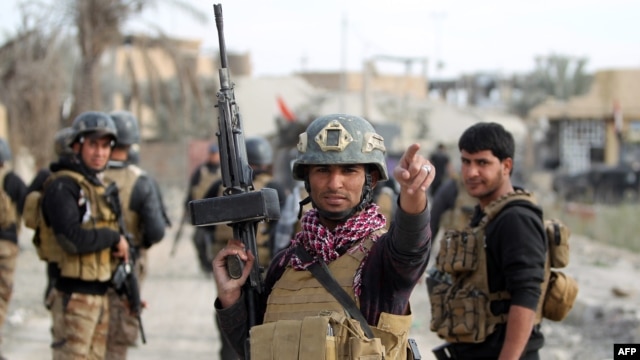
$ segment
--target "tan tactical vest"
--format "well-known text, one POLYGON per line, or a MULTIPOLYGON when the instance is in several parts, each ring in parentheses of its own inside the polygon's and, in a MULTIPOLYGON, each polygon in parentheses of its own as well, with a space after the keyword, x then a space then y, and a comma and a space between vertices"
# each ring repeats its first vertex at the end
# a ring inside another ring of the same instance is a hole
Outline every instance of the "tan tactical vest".
POLYGON ((196 200, 203 199, 209 189, 221 176, 218 169, 216 172, 210 172, 207 166, 202 165, 199 170, 200 174, 199 182, 193 186, 191 190, 191 194, 192 200, 196 200))
POLYGON ((139 214, 129 208, 133 188, 137 180, 140 176, 145 174, 144 170, 132 164, 130 164, 123 168, 113 168, 105 170, 105 177, 117 184, 120 201, 122 208, 122 214, 127 232, 131 234, 133 238, 132 241, 134 246, 138 247, 142 246, 142 235, 140 227, 140 219, 139 214))
MULTIPOLYGON (((260 265, 264 267, 268 267, 272 258, 271 249, 269 242, 268 224, 264 221, 259 223, 256 229, 256 244, 258 247, 258 254, 260 265)), ((233 239, 233 227, 226 225, 219 225, 215 227, 214 238, 214 243, 212 247, 212 253, 216 254, 227 244, 228 240, 233 239)), ((253 185, 255 190, 258 191, 264 188, 273 178, 272 176, 266 173, 260 173, 253 180, 253 185)), ((218 196, 223 196, 224 189, 221 185, 218 192, 218 196)))
POLYGON ((457 197, 456 197, 453 209, 450 209, 444 212, 441 218, 440 226, 443 230, 456 229, 464 229, 469 223, 473 214, 475 206, 478 204, 478 200, 468 194, 460 177, 455 179, 458 192, 457 197))
MULTIPOLYGON (((13 225, 18 224, 20 220, 17 210, 16 204, 12 201, 10 196, 5 192, 4 187, 4 183, 6 176, 10 171, 6 166, 0 167, 0 229, 6 229, 13 225)), ((19 231, 20 226, 16 226, 16 231, 19 231)))
POLYGON ((51 227, 47 225, 44 219, 41 206, 44 189, 50 184, 52 180, 58 177, 55 172, 48 176, 43 185, 43 191, 33 191, 26 195, 24 210, 24 215, 25 225, 35 231, 32 242, 36 249, 39 258, 43 261, 55 263, 60 263, 64 252, 62 248, 59 244, 55 236, 51 227))
MULTIPOLYGON (((490 306, 492 301, 509 299, 510 295, 506 290, 493 293, 489 292, 485 245, 485 230, 487 225, 508 203, 518 200, 525 200, 535 204, 535 197, 529 192, 519 190, 499 198, 484 208, 485 215, 475 228, 466 227, 463 231, 449 229, 441 241, 439 253, 436 258, 436 269, 451 274, 453 284, 441 283, 436 285, 430 295, 432 319, 429 327, 442 338, 450 342, 480 343, 484 341, 486 337, 495 331, 495 325, 506 322, 508 314, 493 315, 490 306)), ((541 287, 542 291, 536 313, 536 324, 542 320, 542 307, 549 277, 549 261, 545 266, 545 277, 541 287)))
MULTIPOLYGON (((111 249, 107 248, 97 252, 84 254, 73 254, 63 251, 59 263, 62 277, 75 278, 87 281, 107 281, 111 278, 112 272, 116 264, 114 259, 111 256, 111 249)), ((109 207, 104 196, 106 188, 103 186, 96 186, 92 184, 81 174, 67 170, 62 170, 54 173, 47 181, 63 176, 70 177, 80 185, 81 191, 87 203, 88 208, 85 217, 89 217, 80 225, 85 229, 91 229, 108 228, 118 232, 119 230, 116 216, 109 207)))
MULTIPOLYGON (((275 328, 292 321, 306 321, 314 318, 321 314, 334 313, 344 314, 344 309, 331 293, 321 285, 309 271, 297 271, 289 267, 275 284, 268 298, 263 327, 275 323, 275 328)), ((397 315, 382 313, 377 325, 371 327, 375 337, 379 338, 385 353, 385 359, 406 359, 407 355, 406 348, 409 330, 411 326, 411 314, 403 315, 397 315)), ((356 245, 339 258, 327 265, 337 282, 352 298, 359 305, 353 289, 353 279, 357 269, 365 256, 365 252, 356 245)), ((304 328, 296 334, 284 339, 277 339, 278 343, 288 347, 287 342, 300 342, 300 348, 321 348, 325 346, 328 336, 316 337, 311 336, 305 337, 304 328)), ((343 359, 353 359, 349 355, 349 351, 340 349, 349 349, 349 337, 357 337, 353 335, 344 337, 338 336, 337 330, 331 348, 339 354, 334 358, 343 359)), ((363 247, 368 250, 374 245, 372 236, 363 240, 363 247)), ((252 329, 252 350, 254 343, 260 343, 260 339, 256 339, 252 329)), ((386 230, 376 231, 375 236, 383 234, 386 230)))

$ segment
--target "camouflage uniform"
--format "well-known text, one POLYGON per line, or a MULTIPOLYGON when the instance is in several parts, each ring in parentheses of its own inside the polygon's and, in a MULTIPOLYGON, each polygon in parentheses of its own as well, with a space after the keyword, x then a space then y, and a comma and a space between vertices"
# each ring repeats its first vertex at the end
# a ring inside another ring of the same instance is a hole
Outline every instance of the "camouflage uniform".
MULTIPOLYGON (((13 290, 13 282, 17 258, 19 250, 17 243, 26 192, 26 186, 22 180, 14 173, 9 168, 5 161, 10 160, 11 154, 8 145, 4 139, 0 139, 0 330, 4 324, 13 290)), ((0 344, 2 339, 0 335, 0 344)))
POLYGON ((112 272, 117 263, 111 252, 121 241, 116 215, 106 196, 106 185, 102 179, 102 170, 89 167, 83 160, 84 143, 88 140, 109 137, 112 143, 116 137, 115 125, 108 115, 100 112, 85 112, 76 117, 72 126, 75 132, 71 143, 80 149, 76 155, 61 158, 49 167, 56 178, 45 186, 41 202, 43 220, 62 250, 60 258, 56 260, 60 270, 60 275, 52 292, 52 305, 51 312, 53 324, 51 344, 53 359, 103 359, 105 355, 109 316, 109 306, 106 294, 111 285, 112 272))
MULTIPOLYGON (((148 272, 148 249, 164 238, 165 223, 162 204, 154 181, 146 172, 137 166, 126 161, 113 160, 113 155, 105 174, 105 178, 116 183, 122 207, 122 215, 126 229, 131 236, 131 245, 135 248, 137 256, 134 269, 140 288, 148 272)), ((126 359, 128 347, 135 345, 138 337, 139 326, 137 317, 131 315, 121 296, 111 287, 108 292, 110 309, 109 332, 107 343, 106 359, 111 360, 126 359)), ((110 113, 117 129, 118 140, 115 148, 127 150, 133 145, 139 143, 139 134, 137 120, 131 113, 123 111, 110 113)))

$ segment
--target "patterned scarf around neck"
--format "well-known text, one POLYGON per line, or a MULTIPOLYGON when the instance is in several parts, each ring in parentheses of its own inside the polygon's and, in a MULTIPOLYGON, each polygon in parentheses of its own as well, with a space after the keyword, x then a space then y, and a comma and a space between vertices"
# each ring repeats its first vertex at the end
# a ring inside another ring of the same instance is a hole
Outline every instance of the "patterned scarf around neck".
MULTIPOLYGON (((377 230, 382 228, 387 224, 384 216, 378 212, 379 206, 373 203, 367 206, 364 210, 340 224, 332 231, 320 223, 317 209, 308 210, 301 220, 302 230, 296 235, 287 251, 292 251, 300 243, 312 258, 322 258, 327 264, 337 259, 344 250, 349 249, 359 242, 359 246, 353 250, 367 251, 362 245, 364 239, 377 230)), ((295 270, 304 270, 312 263, 304 263, 293 253, 290 264, 295 270)), ((354 291, 359 297, 361 282, 361 272, 364 262, 363 258, 354 278, 354 291)), ((372 240, 377 241, 377 235, 372 240)))

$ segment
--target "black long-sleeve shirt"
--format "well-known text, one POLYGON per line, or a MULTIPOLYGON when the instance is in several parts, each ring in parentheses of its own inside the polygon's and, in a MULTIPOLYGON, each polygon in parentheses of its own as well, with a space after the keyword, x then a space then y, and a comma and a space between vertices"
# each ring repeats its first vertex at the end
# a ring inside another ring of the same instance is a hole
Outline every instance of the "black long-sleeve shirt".
MULTIPOLYGON (((487 226, 485 230, 487 265, 489 288, 491 292, 507 290, 512 298, 508 300, 492 302, 491 311, 496 314, 508 313, 510 305, 519 305, 535 311, 541 294, 541 285, 543 281, 547 247, 541 209, 527 201, 515 201, 508 204, 487 226)), ((466 359, 476 359, 497 358, 499 354, 506 335, 506 324, 498 324, 495 331, 482 343, 475 344, 459 343, 453 344, 454 349, 466 359)), ((543 345, 544 338, 538 326, 534 326, 524 352, 540 349, 543 345)), ((471 226, 477 226, 484 214, 478 206, 471 222, 471 226)))
MULTIPOLYGON (((374 244, 365 261, 362 273, 362 287, 359 299, 360 309, 368 323, 375 326, 382 312, 394 314, 405 314, 409 304, 409 299, 414 288, 426 268, 431 247, 431 233, 429 225, 429 214, 427 208, 419 215, 409 215, 398 207, 394 222, 387 233, 382 235, 374 244)), ((238 352, 242 355, 244 341, 248 336, 248 311, 243 296, 237 303, 225 309, 221 309, 217 299, 215 306, 220 322, 220 327, 238 352)), ((285 266, 280 266, 282 257, 292 253, 281 250, 272 261, 265 278, 265 292, 259 298, 257 311, 259 324, 261 323, 266 307, 266 301, 274 285, 280 278, 284 272, 289 259, 284 259, 285 266)))
MULTIPOLYGON (((148 174, 144 173, 137 177, 130 194, 129 204, 121 204, 129 210, 137 214, 141 228, 140 234, 142 235, 141 243, 143 247, 148 248, 154 244, 162 240, 165 234, 165 227, 166 223, 164 218, 163 207, 157 188, 152 178, 150 178, 148 174)), ((110 171, 127 171, 126 166, 134 166, 129 164, 117 161, 110 161, 109 166, 110 171)))
MULTIPOLYGON (((119 242, 120 236, 119 232, 108 228, 82 228, 83 218, 87 211, 87 203, 81 200, 81 187, 76 181, 69 177, 60 177, 53 180, 46 188, 43 195, 42 204, 43 217, 47 225, 51 227, 62 248, 67 252, 74 254, 85 254, 97 252, 114 247, 119 242)), ((108 283, 102 282, 89 282, 73 279, 61 278, 56 284, 57 289, 67 292, 76 292, 96 294, 103 294, 108 289, 108 283)), ((80 165, 71 160, 61 158, 60 162, 51 165, 52 172, 65 169, 85 174, 86 178, 94 184, 101 184, 100 180, 95 175, 87 174, 80 165)))

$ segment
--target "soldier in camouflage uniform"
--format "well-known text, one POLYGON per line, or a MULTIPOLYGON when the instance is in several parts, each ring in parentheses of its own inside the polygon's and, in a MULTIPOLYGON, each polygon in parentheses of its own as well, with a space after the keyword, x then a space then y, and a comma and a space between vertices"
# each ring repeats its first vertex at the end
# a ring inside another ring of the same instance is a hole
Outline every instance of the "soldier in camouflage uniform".
POLYGON ((13 290, 13 281, 19 249, 17 244, 21 221, 21 216, 24 204, 24 200, 26 195, 26 184, 10 169, 11 152, 8 144, 5 139, 0 138, 0 250, 0 329, 2 329, 6 316, 13 290))
MULTIPOLYGON (((165 231, 165 224, 162 205, 155 184, 149 175, 137 166, 129 163, 128 158, 129 150, 132 145, 139 143, 138 121, 132 113, 123 111, 109 113, 115 124, 118 137, 109 162, 109 166, 105 173, 105 178, 116 183, 118 188, 122 209, 122 214, 126 228, 131 236, 130 240, 137 256, 135 270, 140 287, 146 277, 148 269, 148 259, 147 252, 149 248, 163 239, 165 231)), ((130 314, 121 297, 112 287, 108 292, 110 308, 109 335, 108 337, 106 359, 113 360, 126 359, 128 347, 135 345, 138 334, 138 319, 130 314)))
POLYGON ((47 238, 53 238, 58 246, 58 262, 60 269, 60 276, 55 284, 51 311, 53 324, 51 348, 54 360, 75 359, 104 359, 109 325, 109 306, 106 294, 111 284, 112 273, 120 259, 129 260, 129 242, 119 231, 117 218, 106 197, 106 184, 103 180, 103 174, 116 139, 116 129, 112 119, 105 113, 90 111, 78 115, 73 122, 74 135, 71 144, 74 155, 62 158, 51 166, 51 181, 45 185, 41 208, 46 227, 42 229, 51 233, 47 238))

